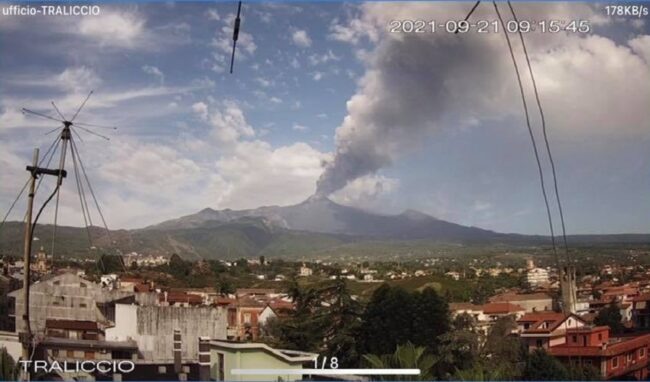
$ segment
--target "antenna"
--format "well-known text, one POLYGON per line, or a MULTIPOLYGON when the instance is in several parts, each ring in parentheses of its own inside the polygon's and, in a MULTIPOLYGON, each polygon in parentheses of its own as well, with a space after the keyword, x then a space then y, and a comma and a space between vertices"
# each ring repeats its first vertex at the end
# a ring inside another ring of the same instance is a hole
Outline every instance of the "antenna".
POLYGON ((234 63, 236 46, 239 34, 240 27, 241 21, 240 17, 242 2, 240 1, 239 0, 237 14, 235 21, 233 33, 233 46, 231 59, 230 70, 231 75, 233 72, 234 63))
MULTIPOLYGON (((65 169, 68 151, 70 151, 73 164, 73 172, 75 176, 75 183, 79 197, 83 218, 91 249, 95 248, 93 245, 90 230, 93 221, 90 212, 89 205, 86 195, 90 194, 107 233, 110 243, 112 243, 109 230, 87 174, 75 141, 74 137, 83 142, 80 132, 86 133, 110 141, 110 138, 93 130, 96 128, 117 130, 117 127, 75 121, 95 91, 91 90, 69 120, 52 100, 51 104, 57 116, 53 116, 45 113, 25 108, 21 109, 24 114, 59 122, 61 125, 46 133, 46 135, 59 131, 56 139, 61 148, 59 158, 57 186, 55 191, 56 201, 54 212, 54 217, 51 250, 51 256, 54 258, 57 229, 60 195, 60 188, 62 181, 61 173, 65 173, 65 169)), ((50 161, 55 153, 51 152, 50 161)))

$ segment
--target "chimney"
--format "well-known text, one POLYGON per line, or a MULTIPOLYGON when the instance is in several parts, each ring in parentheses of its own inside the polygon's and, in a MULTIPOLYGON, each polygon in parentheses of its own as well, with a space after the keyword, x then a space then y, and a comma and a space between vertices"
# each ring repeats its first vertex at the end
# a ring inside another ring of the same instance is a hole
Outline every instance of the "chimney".
POLYGON ((204 381, 210 381, 211 356, 210 351, 209 337, 199 337, 199 351, 198 355, 199 361, 199 380, 204 381))
POLYGON ((182 342, 181 339, 181 333, 179 329, 174 329, 173 340, 173 348, 174 370, 175 373, 180 373, 182 368, 181 347, 182 342))

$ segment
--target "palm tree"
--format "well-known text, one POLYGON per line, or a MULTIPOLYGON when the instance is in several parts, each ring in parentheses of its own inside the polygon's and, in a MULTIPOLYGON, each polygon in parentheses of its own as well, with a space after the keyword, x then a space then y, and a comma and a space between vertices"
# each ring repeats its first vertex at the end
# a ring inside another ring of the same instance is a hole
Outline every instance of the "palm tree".
MULTIPOLYGON (((371 354, 362 356, 366 362, 370 367, 379 369, 386 368, 397 368, 420 369, 420 374, 416 376, 409 375, 407 376, 384 376, 385 380, 401 381, 402 380, 432 380, 432 368, 437 363, 437 359, 432 355, 426 353, 426 347, 417 347, 408 341, 406 344, 398 345, 394 353, 380 356, 371 354)), ((382 379, 382 377, 376 377, 373 379, 382 379)))
POLYGON ((493 367, 491 368, 481 362, 479 362, 471 368, 462 370, 457 369, 452 379, 460 381, 497 381, 510 379, 508 373, 501 367, 493 367))

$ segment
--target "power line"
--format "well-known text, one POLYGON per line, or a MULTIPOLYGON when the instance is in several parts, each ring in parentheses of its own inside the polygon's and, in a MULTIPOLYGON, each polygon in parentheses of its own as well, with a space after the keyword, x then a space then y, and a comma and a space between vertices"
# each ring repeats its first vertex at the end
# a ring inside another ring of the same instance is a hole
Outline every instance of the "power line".
MULTIPOLYGON (((539 111, 541 117, 541 121, 544 140, 551 167, 554 185, 554 190, 557 202, 561 224, 563 240, 567 261, 571 261, 571 259, 568 247, 565 224, 560 196, 555 166, 547 134, 545 117, 541 103, 538 90, 533 72, 526 45, 524 39, 523 34, 518 27, 518 32, 527 64, 532 83, 536 101, 539 111)), ((519 22, 513 7, 510 1, 508 1, 508 5, 515 21, 515 22, 519 22)))
POLYGON ((541 163, 534 134, 531 126, 529 113, 522 81, 517 62, 513 51, 512 44, 502 17, 495 0, 493 4, 503 30, 513 64, 520 91, 523 106, 525 115, 526 123, 532 144, 535 157, 538 169, 541 189, 547 213, 548 220, 550 231, 553 252, 557 262, 559 260, 555 240, 552 216, 545 187, 544 177, 541 163))
MULTIPOLYGON (((479 0, 478 0, 470 10, 466 16, 463 21, 468 21, 468 20, 477 8, 481 1, 479 0)), ((459 30, 458 27, 454 34, 458 34, 459 32, 459 30)))
MULTIPOLYGON (((0 231, 16 204, 26 189, 29 184, 30 180, 29 178, 10 206, 1 223, 0 224, 0 231)), ((47 156, 59 141, 58 136, 52 143, 46 152, 39 164, 39 168, 45 160, 46 160, 47 156)), ((45 167, 48 167, 51 159, 56 151, 55 149, 51 156, 49 160, 45 167)), ((42 177, 39 181, 39 187, 42 180, 42 177)))

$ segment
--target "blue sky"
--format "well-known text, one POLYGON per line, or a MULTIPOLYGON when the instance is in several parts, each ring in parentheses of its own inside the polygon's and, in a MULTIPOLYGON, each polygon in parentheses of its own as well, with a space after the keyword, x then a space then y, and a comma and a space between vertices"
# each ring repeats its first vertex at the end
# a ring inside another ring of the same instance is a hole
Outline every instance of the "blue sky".
MULTIPOLYGON (((234 74, 228 74, 234 3, 175 3, 103 4, 100 17, 0 17, 0 193, 0 209, 5 212, 26 178, 24 171, 34 145, 46 150, 53 137, 44 133, 57 125, 19 114, 21 106, 53 114, 52 99, 68 117, 91 89, 96 91, 78 120, 119 126, 119 132, 96 130, 111 137, 110 143, 86 134, 78 146, 112 228, 137 228, 206 208, 254 208, 262 205, 298 203, 313 194, 324 169, 346 180, 330 197, 339 202, 387 214, 413 208, 450 221, 506 232, 547 234, 544 206, 511 62, 501 34, 454 36, 439 33, 413 37, 387 33, 389 20, 418 18, 444 20, 461 17, 468 3, 245 3, 234 74)), ((569 233, 649 232, 650 222, 650 69, 650 36, 644 19, 608 18, 600 5, 581 3, 515 3, 520 18, 590 19, 592 33, 528 34, 526 38, 546 113, 569 233)), ((83 224, 71 178, 62 192, 61 222, 72 225, 83 224)), ((476 19, 495 19, 491 5, 478 8, 476 19)), ((538 116, 533 113, 533 123, 540 141, 538 116)))

